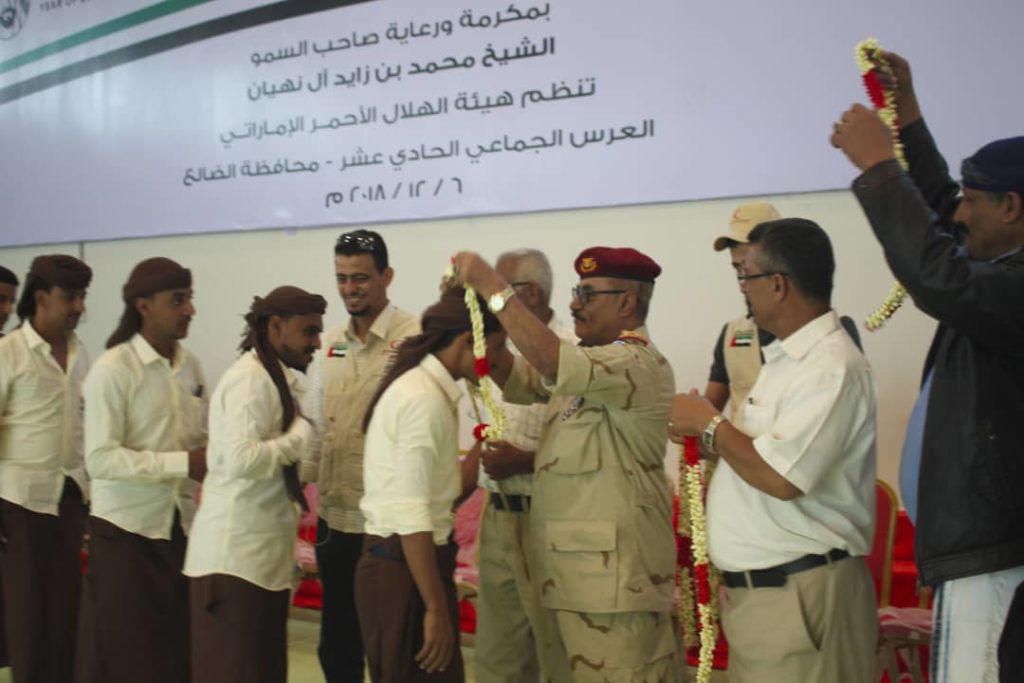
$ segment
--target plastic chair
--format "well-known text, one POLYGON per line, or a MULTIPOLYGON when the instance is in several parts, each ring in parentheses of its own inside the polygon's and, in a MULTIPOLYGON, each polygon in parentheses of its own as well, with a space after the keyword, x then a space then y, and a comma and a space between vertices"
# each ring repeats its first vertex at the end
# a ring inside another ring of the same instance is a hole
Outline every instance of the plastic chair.
POLYGON ((919 595, 919 608, 891 607, 892 570, 896 528, 899 505, 895 490, 879 479, 876 483, 876 507, 877 513, 876 532, 871 555, 866 559, 878 587, 879 640, 877 650, 877 672, 879 680, 884 680, 887 675, 889 683, 903 682, 909 677, 915 683, 924 683, 926 677, 921 665, 921 648, 930 648, 931 628, 931 611, 928 606, 931 591, 925 587, 919 595), (905 663, 906 672, 900 673, 900 659, 905 663))

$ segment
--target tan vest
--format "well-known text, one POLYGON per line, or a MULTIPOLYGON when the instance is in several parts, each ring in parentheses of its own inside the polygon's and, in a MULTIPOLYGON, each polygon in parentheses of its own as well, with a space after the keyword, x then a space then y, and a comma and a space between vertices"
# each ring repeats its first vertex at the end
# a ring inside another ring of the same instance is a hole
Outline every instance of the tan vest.
POLYGON ((730 401, 732 408, 732 420, 739 418, 739 411, 746 400, 762 368, 761 352, 757 326, 751 319, 744 317, 729 322, 726 326, 723 342, 723 353, 725 365, 729 378, 730 401))
POLYGON ((361 427, 365 412, 401 340, 420 331, 418 319, 402 310, 392 309, 393 313, 382 330, 377 330, 379 319, 369 331, 365 344, 353 343, 348 334, 348 325, 340 325, 328 331, 323 340, 324 430, 318 479, 320 502, 319 515, 334 529, 349 533, 363 533, 364 520, 358 506, 363 494, 363 452, 365 436, 361 427))

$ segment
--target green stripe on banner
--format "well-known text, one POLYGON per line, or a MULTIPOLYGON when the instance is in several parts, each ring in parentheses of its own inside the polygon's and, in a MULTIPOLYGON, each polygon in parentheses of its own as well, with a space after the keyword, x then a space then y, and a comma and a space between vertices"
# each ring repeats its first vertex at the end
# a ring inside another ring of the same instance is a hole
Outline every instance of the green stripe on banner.
MULTIPOLYGON (((265 24, 375 0, 285 0, 207 21, 104 53, 7 86, 0 89, 0 105, 64 83, 124 64, 210 38, 265 24)), ((146 10, 141 10, 47 45, 40 49, 61 45, 60 49, 54 49, 50 54, 73 46, 61 44, 80 36, 78 45, 100 36, 81 37, 85 34, 138 15, 146 10)), ((210 0, 169 0, 146 9, 174 6, 173 11, 180 11, 210 0)), ((155 15, 136 19, 134 24, 125 24, 110 28, 103 36, 159 17, 155 15)), ((173 12, 169 8, 161 17, 173 12)))
POLYGON ((148 22, 210 1, 212 0, 166 0, 159 3, 105 22, 58 40, 33 49, 0 63, 0 74, 46 57, 148 22))

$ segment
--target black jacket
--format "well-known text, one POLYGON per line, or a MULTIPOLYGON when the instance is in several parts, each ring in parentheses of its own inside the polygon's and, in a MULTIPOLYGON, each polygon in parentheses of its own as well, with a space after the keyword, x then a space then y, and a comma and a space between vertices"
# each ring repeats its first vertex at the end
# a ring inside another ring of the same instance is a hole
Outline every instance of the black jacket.
POLYGON ((953 182, 923 120, 906 127, 901 134, 910 166, 909 177, 894 160, 877 165, 860 176, 852 185, 893 270, 923 312, 940 322, 925 363, 925 374, 934 373, 925 424, 919 481, 915 556, 923 585, 936 585, 947 580, 1024 565, 1024 253, 1018 250, 989 263, 970 260, 958 242, 952 218, 959 200, 959 186, 953 182))

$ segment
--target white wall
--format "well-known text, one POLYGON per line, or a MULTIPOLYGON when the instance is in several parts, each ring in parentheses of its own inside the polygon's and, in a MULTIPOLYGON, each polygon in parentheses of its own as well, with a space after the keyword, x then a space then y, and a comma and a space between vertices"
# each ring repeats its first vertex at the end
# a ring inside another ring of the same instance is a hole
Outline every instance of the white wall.
MULTIPOLYGON (((436 298, 439 279, 451 253, 461 249, 476 250, 491 259, 503 250, 534 246, 546 251, 555 269, 554 307, 560 315, 567 316, 569 291, 576 279, 571 265, 579 250, 592 245, 632 246, 649 254, 663 266, 648 320, 654 341, 672 362, 679 390, 705 386, 712 348, 723 322, 743 312, 743 304, 726 254, 712 251, 712 239, 726 229, 733 207, 747 198, 709 201, 390 224, 378 228, 387 241, 396 275, 389 296, 399 306, 417 313, 436 298)), ((334 289, 333 244, 341 229, 331 228, 264 231, 0 249, 0 263, 23 275, 33 257, 43 253, 81 253, 94 270, 87 315, 78 331, 95 359, 122 311, 120 288, 135 262, 156 255, 171 257, 193 270, 197 312, 187 344, 201 358, 211 385, 234 359, 245 312, 253 295, 262 294, 281 284, 294 284, 323 294, 330 302, 326 324, 343 321, 345 312, 334 289)), ((831 236, 838 260, 833 306, 859 321, 885 296, 892 281, 875 240, 852 194, 845 191, 768 197, 784 216, 802 216, 818 221, 831 236)), ((876 373, 879 392, 879 477, 896 484, 899 455, 907 418, 917 394, 921 367, 935 324, 909 305, 879 333, 862 332, 865 351, 876 373)))

